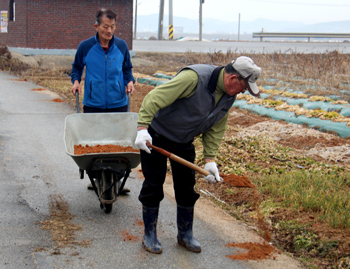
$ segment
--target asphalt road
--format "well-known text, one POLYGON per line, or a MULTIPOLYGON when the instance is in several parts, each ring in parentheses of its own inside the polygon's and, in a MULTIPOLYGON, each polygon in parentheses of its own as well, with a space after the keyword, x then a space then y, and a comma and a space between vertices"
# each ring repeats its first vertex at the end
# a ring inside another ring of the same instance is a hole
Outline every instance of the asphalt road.
MULTIPOLYGON (((326 53, 334 51, 337 51, 341 53, 350 53, 350 42, 269 42, 225 41, 201 41, 173 41, 165 40, 161 41, 157 40, 133 40, 131 55, 133 56, 139 52, 189 52, 212 53, 220 51, 224 53, 230 51, 244 54, 245 53, 297 53, 326 53)), ((39 49, 21 48, 9 47, 10 52, 17 52, 26 55, 75 55, 76 51, 75 49, 39 49)))
POLYGON ((350 43, 338 42, 247 42, 243 41, 241 42, 229 41, 225 42, 221 41, 216 42, 182 41, 170 41, 166 40, 162 41, 156 40, 133 40, 133 49, 136 53, 139 52, 192 52, 211 53, 221 51, 225 53, 229 51, 240 53, 272 53, 276 52, 281 53, 290 53, 294 52, 301 53, 325 53, 333 51, 337 51, 341 53, 350 53, 350 43))
POLYGON ((219 268, 301 268, 298 262, 282 254, 273 254, 276 258, 258 262, 240 262, 231 260, 225 255, 232 255, 238 252, 238 248, 227 248, 226 244, 234 242, 262 242, 261 238, 248 227, 225 214, 215 206, 202 198, 197 204, 194 232, 202 247, 202 253, 196 254, 187 251, 176 244, 176 209, 169 182, 165 186, 167 194, 161 205, 158 228, 160 240, 164 249, 163 254, 155 255, 145 252, 142 247, 141 205, 137 199, 142 182, 138 171, 133 171, 126 184, 131 190, 131 195, 120 197, 116 203, 111 214, 105 214, 99 207, 99 203, 95 194, 87 189, 88 179, 80 180, 78 176, 78 168, 74 161, 66 154, 63 139, 64 120, 67 115, 75 113, 75 109, 65 103, 50 102, 57 97, 53 92, 32 91, 40 86, 19 79, 0 71, 0 208, 2 215, 0 222, 0 268, 219 268), (40 223, 50 219, 50 205, 54 197, 69 205, 67 210, 73 217, 72 222, 83 227, 75 233, 77 243, 87 240, 91 243, 86 246, 77 244, 70 247, 58 248, 49 231, 43 229, 40 223), (126 240, 126 235, 132 235, 135 240, 126 240))

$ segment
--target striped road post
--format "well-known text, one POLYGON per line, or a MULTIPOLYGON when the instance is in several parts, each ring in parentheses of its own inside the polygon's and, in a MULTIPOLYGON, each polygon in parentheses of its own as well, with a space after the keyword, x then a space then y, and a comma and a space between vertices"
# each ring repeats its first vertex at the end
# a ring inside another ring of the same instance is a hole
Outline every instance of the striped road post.
POLYGON ((169 40, 172 40, 173 38, 173 25, 169 25, 169 40))

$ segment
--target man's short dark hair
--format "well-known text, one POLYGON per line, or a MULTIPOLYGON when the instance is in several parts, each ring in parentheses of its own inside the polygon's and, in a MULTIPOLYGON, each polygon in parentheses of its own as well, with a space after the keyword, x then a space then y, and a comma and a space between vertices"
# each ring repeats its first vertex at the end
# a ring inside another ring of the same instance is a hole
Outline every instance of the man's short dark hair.
POLYGON ((99 10, 98 10, 95 15, 96 20, 96 24, 99 25, 100 25, 101 21, 101 19, 104 15, 105 16, 109 19, 114 20, 112 19, 116 20, 116 12, 115 14, 112 10, 103 8, 99 10))
POLYGON ((234 68, 232 65, 232 63, 230 63, 226 65, 224 70, 225 70, 226 73, 232 75, 237 75, 239 80, 242 80, 243 78, 234 68))

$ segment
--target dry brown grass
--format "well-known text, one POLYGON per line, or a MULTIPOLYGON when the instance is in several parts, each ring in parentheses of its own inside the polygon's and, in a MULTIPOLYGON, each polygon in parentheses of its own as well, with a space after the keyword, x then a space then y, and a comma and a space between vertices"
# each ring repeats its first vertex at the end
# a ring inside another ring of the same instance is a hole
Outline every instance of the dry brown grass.
MULTIPOLYGON (((259 80, 259 85, 268 85, 278 88, 300 90, 307 94, 320 96, 329 95, 338 95, 343 100, 350 101, 350 54, 344 54, 336 51, 320 54, 306 54, 291 51, 283 53, 245 53, 244 55, 252 58, 262 69, 262 74, 259 80), (347 90, 348 92, 343 92, 340 90, 347 90)), ((151 61, 155 64, 148 66, 134 66, 134 72, 151 75, 160 70, 167 72, 176 72, 184 66, 198 63, 220 65, 225 65, 243 54, 228 50, 225 54, 221 51, 216 51, 212 53, 198 53, 189 51, 184 53, 167 53, 137 52, 137 58, 151 61)), ((70 68, 45 70, 40 68, 33 68, 15 59, 11 59, 11 55, 5 45, 0 45, 0 68, 15 73, 20 74, 36 82, 47 81, 45 87, 56 89, 63 93, 71 86, 69 77, 63 75, 70 74, 70 68)))
MULTIPOLYGON (((292 52, 288 53, 258 54, 248 53, 244 55, 250 57, 262 68, 262 74, 259 80, 259 85, 270 85, 276 88, 291 88, 295 90, 302 90, 304 93, 312 95, 328 95, 335 94, 340 96, 342 100, 350 101, 350 96, 340 92, 341 89, 350 90, 350 55, 334 51, 329 53, 319 54, 305 54, 292 52)), ((157 53, 141 52, 137 53, 137 57, 158 63, 150 67, 136 67, 133 69, 137 72, 151 75, 159 69, 169 72, 176 72, 181 68, 187 65, 202 63, 206 64, 225 65, 241 55, 241 54, 230 51, 226 53, 220 51, 212 53, 197 53, 193 52, 179 53, 157 53)))

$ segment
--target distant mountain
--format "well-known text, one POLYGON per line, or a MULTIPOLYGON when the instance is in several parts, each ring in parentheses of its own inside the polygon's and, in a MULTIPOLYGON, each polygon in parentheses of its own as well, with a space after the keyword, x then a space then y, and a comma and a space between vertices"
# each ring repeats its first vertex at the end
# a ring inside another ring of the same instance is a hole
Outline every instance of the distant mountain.
MULTIPOLYGON (((314 24, 311 25, 297 22, 277 21, 262 19, 258 19, 253 21, 240 21, 240 34, 250 34, 254 32, 260 32, 262 29, 266 32, 317 32, 340 33, 350 33, 350 20, 344 21, 331 22, 314 24)), ((238 34, 238 21, 227 22, 214 19, 203 19, 202 34, 238 34)), ((182 17, 174 17, 173 16, 174 33, 199 33, 199 18, 190 19, 182 17)), ((158 32, 158 22, 159 18, 158 14, 153 14, 151 15, 138 15, 137 20, 137 32, 158 32)), ((167 32, 169 21, 168 16, 164 16, 163 27, 165 32, 167 32)))
POLYGON ((331 22, 321 23, 309 25, 305 25, 302 27, 295 27, 288 29, 287 30, 287 31, 292 32, 311 32, 338 33, 350 33, 350 20, 346 20, 348 21, 341 21, 331 22))

